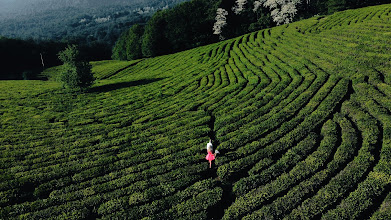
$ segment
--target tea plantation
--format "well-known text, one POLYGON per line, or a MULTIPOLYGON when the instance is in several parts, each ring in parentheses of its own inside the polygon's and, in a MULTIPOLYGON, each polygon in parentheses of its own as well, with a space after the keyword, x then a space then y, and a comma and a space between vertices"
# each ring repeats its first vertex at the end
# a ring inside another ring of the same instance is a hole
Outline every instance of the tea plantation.
POLYGON ((0 219, 391 219, 391 5, 382 5, 336 13, 328 17, 319 16, 306 20, 256 32, 237 38, 175 54, 130 62, 104 61, 93 63, 93 70, 98 81, 88 93, 78 94, 64 92, 59 84, 53 81, 0 81, 0 219), (211 139, 220 152, 211 170, 206 159, 206 143, 211 139))

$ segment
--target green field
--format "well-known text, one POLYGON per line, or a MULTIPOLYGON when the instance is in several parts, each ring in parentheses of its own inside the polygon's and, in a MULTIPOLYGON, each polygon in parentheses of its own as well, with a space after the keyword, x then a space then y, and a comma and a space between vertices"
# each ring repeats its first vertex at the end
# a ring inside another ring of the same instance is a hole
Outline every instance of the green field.
POLYGON ((391 4, 335 13, 326 17, 320 16, 287 25, 248 34, 237 38, 175 54, 135 61, 103 61, 93 63, 93 70, 98 80, 89 92, 81 94, 65 93, 56 81, 0 81, 0 219, 226 219, 391 219, 391 4), (207 143, 211 137, 220 153, 212 170, 205 159, 207 143))

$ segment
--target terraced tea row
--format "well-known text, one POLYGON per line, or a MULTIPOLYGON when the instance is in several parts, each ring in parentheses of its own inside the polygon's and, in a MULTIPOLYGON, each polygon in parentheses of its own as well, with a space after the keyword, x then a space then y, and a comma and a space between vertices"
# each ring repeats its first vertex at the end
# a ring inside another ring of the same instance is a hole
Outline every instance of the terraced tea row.
POLYGON ((86 94, 64 93, 56 82, 29 82, 6 81, 0 82, 4 89, 0 94, 1 148, 0 218, 39 219, 165 219, 320 219, 384 219, 391 218, 390 201, 391 177, 391 101, 391 65, 390 60, 391 4, 337 13, 327 17, 319 17, 253 33, 218 43, 175 54, 128 62, 104 61, 92 63, 98 83, 86 94), (205 145, 210 138, 220 152, 213 167, 209 169, 205 159, 205 145))

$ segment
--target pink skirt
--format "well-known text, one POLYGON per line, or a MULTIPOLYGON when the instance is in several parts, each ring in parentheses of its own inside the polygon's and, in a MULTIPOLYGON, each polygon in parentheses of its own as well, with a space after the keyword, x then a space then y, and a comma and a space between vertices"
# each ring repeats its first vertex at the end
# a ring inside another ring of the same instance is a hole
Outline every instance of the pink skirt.
POLYGON ((206 155, 206 160, 211 161, 215 159, 215 156, 210 152, 209 151, 207 157, 206 155))

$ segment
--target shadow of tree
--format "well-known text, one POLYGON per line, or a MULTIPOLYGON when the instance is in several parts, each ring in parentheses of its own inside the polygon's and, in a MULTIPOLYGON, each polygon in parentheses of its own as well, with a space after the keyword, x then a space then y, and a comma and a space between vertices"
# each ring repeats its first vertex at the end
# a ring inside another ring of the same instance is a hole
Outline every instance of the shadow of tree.
POLYGON ((146 79, 133 81, 127 82, 122 82, 110 84, 99 86, 93 87, 89 89, 88 93, 93 93, 108 92, 119 89, 124 88, 135 86, 148 84, 151 83, 161 80, 165 78, 156 78, 154 79, 146 79))

